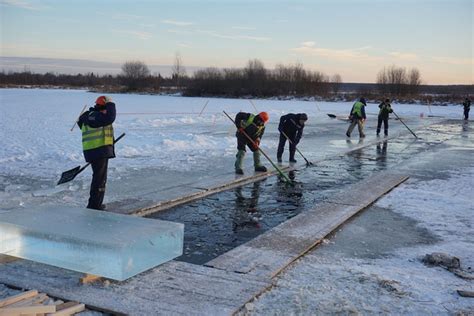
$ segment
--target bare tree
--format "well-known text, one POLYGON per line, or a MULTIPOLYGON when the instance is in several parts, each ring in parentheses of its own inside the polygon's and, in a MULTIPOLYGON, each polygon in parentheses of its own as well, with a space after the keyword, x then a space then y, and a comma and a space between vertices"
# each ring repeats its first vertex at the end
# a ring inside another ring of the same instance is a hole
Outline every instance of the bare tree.
POLYGON ((421 75, 418 69, 414 68, 407 72, 406 68, 393 65, 387 68, 385 66, 377 75, 376 82, 378 86, 380 92, 385 93, 383 94, 390 93, 396 95, 403 95, 409 92, 412 93, 416 93, 418 87, 421 83, 421 75))
POLYGON ((409 72, 408 74, 408 78, 409 92, 413 94, 417 94, 418 92, 419 87, 421 84, 422 83, 420 71, 416 68, 412 68, 409 72))
POLYGON ((186 71, 184 66, 182 60, 181 56, 179 52, 176 52, 175 55, 174 63, 172 69, 172 77, 174 81, 175 79, 177 89, 179 90, 180 88, 181 83, 181 79, 186 76, 186 71))
POLYGON ((337 74, 335 74, 331 77, 330 81, 332 90, 334 94, 338 94, 339 91, 341 86, 342 80, 342 79, 341 75, 337 74))
POLYGON ((149 67, 143 62, 139 61, 126 61, 122 66, 122 71, 121 78, 123 83, 127 86, 128 90, 135 90, 143 88, 147 85, 147 81, 150 75, 149 67))
POLYGON ((247 65, 244 69, 245 83, 245 87, 248 93, 252 95, 260 95, 265 88, 267 76, 267 71, 264 66, 263 62, 257 59, 253 59, 248 61, 247 65))

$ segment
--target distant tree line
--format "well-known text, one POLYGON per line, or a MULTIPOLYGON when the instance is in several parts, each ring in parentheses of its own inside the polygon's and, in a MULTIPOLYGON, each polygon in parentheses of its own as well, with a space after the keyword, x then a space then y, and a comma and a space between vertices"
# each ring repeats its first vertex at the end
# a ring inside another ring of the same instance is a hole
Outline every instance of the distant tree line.
POLYGON ((336 82, 331 82, 331 78, 322 72, 305 70, 301 64, 291 65, 285 65, 279 64, 272 70, 266 69, 260 60, 256 59, 249 61, 244 69, 228 69, 208 68, 196 71, 190 81, 185 94, 196 96, 216 95, 237 97, 242 96, 253 96, 262 97, 284 95, 295 95, 299 96, 308 95, 325 95, 338 90, 338 86, 342 81, 339 75, 335 75, 336 82))
POLYGON ((244 68, 227 68, 223 69, 211 67, 195 71, 191 77, 187 75, 180 54, 176 53, 171 77, 163 77, 159 74, 152 74, 146 64, 141 61, 127 61, 122 66, 120 75, 99 75, 92 73, 72 75, 51 73, 37 74, 27 70, 20 72, 0 72, 0 83, 2 87, 23 85, 40 86, 83 87, 105 92, 131 92, 135 91, 153 93, 164 92, 180 92, 188 96, 220 96, 235 97, 248 96, 259 97, 282 96, 308 96, 335 97, 343 90, 345 96, 351 93, 369 96, 411 97, 421 93, 436 93, 436 91, 451 91, 456 94, 462 91, 472 91, 472 85, 447 87, 423 86, 420 72, 417 68, 408 69, 394 65, 382 68, 377 75, 375 84, 359 84, 343 83, 341 76, 337 74, 329 76, 319 71, 306 70, 301 63, 290 65, 279 64, 273 69, 267 69, 261 61, 257 59, 249 60, 244 68), (434 87, 429 91, 427 87, 434 87))

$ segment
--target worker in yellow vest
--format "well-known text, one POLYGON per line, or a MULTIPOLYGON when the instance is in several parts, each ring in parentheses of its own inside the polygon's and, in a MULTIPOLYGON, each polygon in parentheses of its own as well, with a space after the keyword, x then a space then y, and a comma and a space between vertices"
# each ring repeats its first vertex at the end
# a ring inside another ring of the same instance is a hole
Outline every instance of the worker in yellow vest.
POLYGON ((235 122, 237 129, 236 135, 237 139, 237 147, 238 151, 236 155, 235 170, 235 174, 243 174, 243 170, 242 166, 247 146, 253 152, 254 170, 258 172, 265 172, 267 171, 266 167, 261 164, 259 146, 260 146, 260 142, 265 130, 265 124, 269 121, 269 116, 267 112, 262 112, 256 115, 250 113, 240 112, 235 116, 235 122), (251 138, 252 142, 244 135, 244 133, 251 138))
POLYGON ((91 163, 93 173, 90 191, 90 197, 88 203, 87 208, 99 210, 105 210, 104 200, 107 177, 108 160, 115 157, 114 146, 114 133, 112 124, 116 117, 116 110, 115 105, 110 97, 105 96, 101 96, 96 99, 95 105, 81 115, 78 121, 78 124, 82 132, 82 141, 84 157, 86 161, 91 163))
POLYGON ((360 100, 354 103, 354 104, 351 110, 349 118, 351 120, 351 124, 346 132, 346 137, 350 137, 351 133, 355 126, 356 124, 358 127, 359 135, 360 139, 365 137, 363 130, 364 123, 366 119, 366 115, 365 110, 366 102, 365 98, 360 98, 360 100))

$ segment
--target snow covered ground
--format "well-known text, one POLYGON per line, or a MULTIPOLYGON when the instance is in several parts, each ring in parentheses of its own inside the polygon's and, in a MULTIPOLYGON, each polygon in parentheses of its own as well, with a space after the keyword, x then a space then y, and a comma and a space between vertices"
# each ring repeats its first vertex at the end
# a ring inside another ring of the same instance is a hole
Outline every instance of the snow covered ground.
POLYGON ((410 175, 410 179, 380 200, 374 205, 344 225, 324 243, 293 264, 278 278, 274 287, 246 306, 244 314, 269 315, 358 314, 437 315, 474 315, 474 302, 472 298, 461 297, 456 290, 474 291, 474 281, 461 278, 443 268, 426 266, 420 260, 428 253, 439 252, 458 257, 464 271, 474 272, 474 199, 472 195, 474 184, 474 144, 472 140, 472 129, 465 123, 457 129, 459 134, 431 151, 422 153, 392 169, 410 175))

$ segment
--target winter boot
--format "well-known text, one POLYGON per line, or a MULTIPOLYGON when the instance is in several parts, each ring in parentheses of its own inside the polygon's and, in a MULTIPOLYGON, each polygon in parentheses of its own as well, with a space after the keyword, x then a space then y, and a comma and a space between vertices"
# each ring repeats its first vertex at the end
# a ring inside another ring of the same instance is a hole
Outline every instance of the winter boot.
POLYGON ((238 150, 238 153, 236 154, 235 171, 236 174, 244 174, 242 169, 243 159, 245 155, 245 151, 243 150, 238 150))
POLYGON ((295 163, 297 162, 294 157, 295 156, 295 152, 293 151, 294 152, 290 152, 289 161, 291 163, 295 163))
POLYGON ((257 151, 253 152, 254 165, 255 171, 260 172, 266 172, 267 170, 265 166, 261 165, 260 158, 260 153, 257 149, 257 151))

